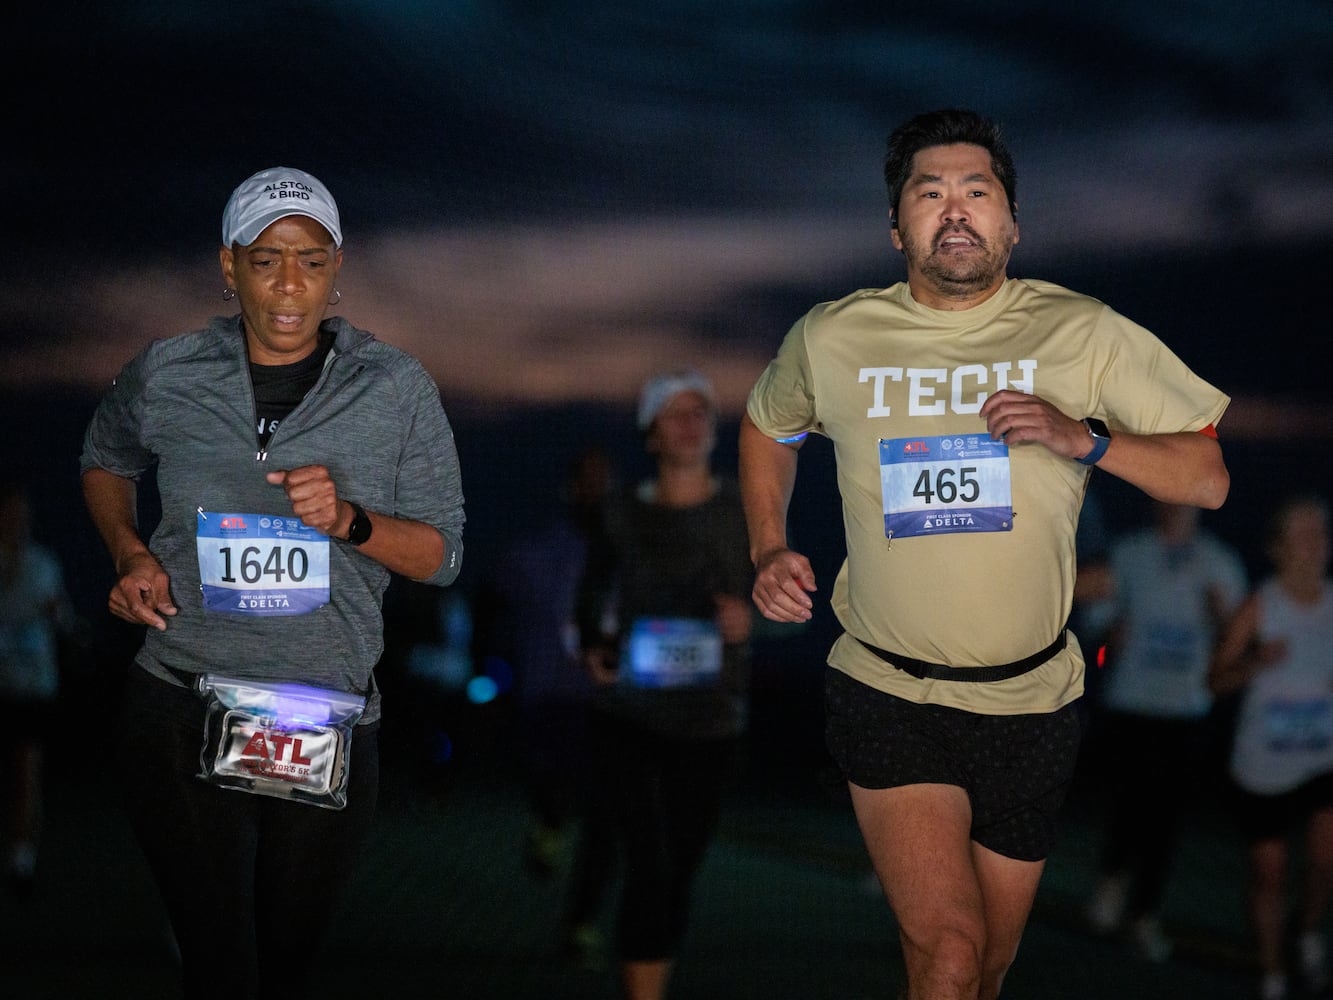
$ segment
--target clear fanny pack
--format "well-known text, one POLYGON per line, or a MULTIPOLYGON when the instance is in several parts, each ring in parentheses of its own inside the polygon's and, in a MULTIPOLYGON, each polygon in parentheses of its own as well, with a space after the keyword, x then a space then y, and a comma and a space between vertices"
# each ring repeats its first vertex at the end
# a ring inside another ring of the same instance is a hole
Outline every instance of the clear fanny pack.
POLYGON ((364 696, 295 684, 259 682, 204 673, 197 682, 206 703, 204 738, 200 756, 200 777, 218 786, 336 809, 346 806, 352 732, 366 705, 364 696))

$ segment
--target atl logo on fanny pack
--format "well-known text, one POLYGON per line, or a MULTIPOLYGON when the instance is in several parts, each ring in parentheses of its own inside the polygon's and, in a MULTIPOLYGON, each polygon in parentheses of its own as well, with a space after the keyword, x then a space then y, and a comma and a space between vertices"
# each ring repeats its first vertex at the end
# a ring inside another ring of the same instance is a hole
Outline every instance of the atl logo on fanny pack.
POLYGON ((312 759, 303 755, 302 738, 279 730, 256 728, 240 753, 241 763, 255 773, 280 777, 303 777, 309 775, 312 759))

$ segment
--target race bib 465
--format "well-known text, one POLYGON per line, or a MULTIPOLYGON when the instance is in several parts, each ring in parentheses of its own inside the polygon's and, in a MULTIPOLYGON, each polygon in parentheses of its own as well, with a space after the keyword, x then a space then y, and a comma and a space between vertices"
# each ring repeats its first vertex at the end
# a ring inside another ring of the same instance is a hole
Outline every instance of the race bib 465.
POLYGON ((1012 503, 1008 446, 983 435, 955 435, 879 440, 879 460, 886 537, 892 538, 965 532, 1012 531, 1012 503))

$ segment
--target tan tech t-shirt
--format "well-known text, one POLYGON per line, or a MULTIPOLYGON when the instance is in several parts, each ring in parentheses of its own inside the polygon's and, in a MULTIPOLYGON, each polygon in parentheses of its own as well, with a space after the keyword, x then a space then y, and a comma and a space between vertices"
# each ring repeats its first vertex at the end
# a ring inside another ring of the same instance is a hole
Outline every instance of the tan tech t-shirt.
POLYGON ((1198 430, 1218 422, 1230 399, 1194 374, 1157 338, 1098 301, 1048 282, 1010 279, 986 303, 962 312, 937 311, 913 301, 905 282, 818 305, 796 324, 750 394, 747 414, 762 432, 777 439, 815 431, 834 442, 848 553, 834 586, 831 604, 846 633, 833 645, 828 663, 867 684, 901 698, 995 715, 1053 711, 1081 695, 1084 663, 1076 640, 1045 664, 1016 678, 997 682, 920 681, 884 662, 850 636, 919 660, 964 668, 1013 662, 1041 650, 1054 639, 1070 614, 1075 573, 1075 532, 1090 469, 1038 445, 991 442, 978 409, 990 393, 1007 387, 1037 394, 1072 417, 1098 416, 1115 432, 1147 433, 1198 430))

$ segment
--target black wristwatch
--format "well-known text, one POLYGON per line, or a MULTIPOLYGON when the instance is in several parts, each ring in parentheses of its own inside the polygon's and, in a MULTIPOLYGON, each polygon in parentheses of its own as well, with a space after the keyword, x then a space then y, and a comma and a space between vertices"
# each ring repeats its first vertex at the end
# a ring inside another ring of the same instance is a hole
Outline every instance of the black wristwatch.
POLYGON ((1096 418, 1088 417, 1082 421, 1093 440, 1092 450, 1085 456, 1076 460, 1081 464, 1091 466, 1096 465, 1106 453, 1111 439, 1111 433, 1104 422, 1096 418))
POLYGON ((362 507, 351 500, 347 501, 353 510, 354 514, 348 530, 347 541, 354 546, 358 546, 364 543, 371 537, 372 529, 372 522, 362 507))

